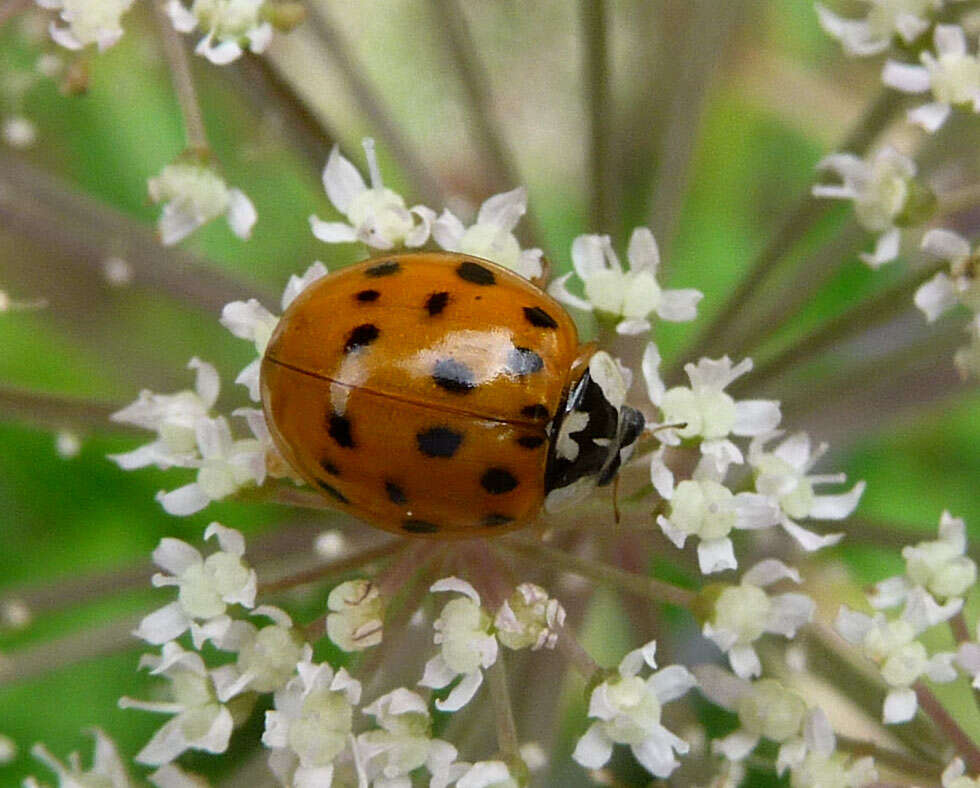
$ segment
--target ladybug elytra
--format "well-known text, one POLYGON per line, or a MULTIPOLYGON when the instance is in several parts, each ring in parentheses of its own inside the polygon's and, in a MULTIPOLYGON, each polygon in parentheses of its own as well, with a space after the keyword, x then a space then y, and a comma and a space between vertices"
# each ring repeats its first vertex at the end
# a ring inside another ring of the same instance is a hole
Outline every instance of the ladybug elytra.
POLYGON ((550 512, 611 480, 644 427, 643 415, 624 404, 625 384, 617 363, 607 354, 579 344, 574 323, 559 304, 522 277, 488 261, 456 253, 411 253, 369 260, 330 274, 311 285, 286 310, 269 343, 261 367, 262 402, 274 441, 289 463, 337 506, 374 525, 397 533, 430 536, 478 536, 515 528, 534 518, 543 505, 550 512))

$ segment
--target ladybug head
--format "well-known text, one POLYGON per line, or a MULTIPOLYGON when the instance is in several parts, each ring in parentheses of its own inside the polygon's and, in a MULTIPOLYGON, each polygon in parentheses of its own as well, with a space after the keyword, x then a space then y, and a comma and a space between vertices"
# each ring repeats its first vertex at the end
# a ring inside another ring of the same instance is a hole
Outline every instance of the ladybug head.
POLYGON ((555 511, 584 497, 595 487, 608 484, 614 477, 622 462, 629 458, 635 442, 645 426, 644 416, 637 410, 624 404, 627 386, 619 366, 607 352, 599 351, 591 357, 587 368, 580 378, 574 381, 551 426, 551 437, 545 477, 545 509, 555 511))

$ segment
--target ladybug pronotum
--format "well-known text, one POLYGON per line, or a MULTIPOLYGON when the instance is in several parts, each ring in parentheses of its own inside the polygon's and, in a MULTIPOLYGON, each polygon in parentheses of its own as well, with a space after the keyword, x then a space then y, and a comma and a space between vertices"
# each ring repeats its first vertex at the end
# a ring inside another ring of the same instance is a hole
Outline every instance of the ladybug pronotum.
POLYGON ((574 323, 558 303, 520 276, 485 260, 454 253, 412 253, 369 260, 330 274, 310 286, 287 308, 268 345, 261 367, 262 401, 275 443, 292 466, 336 506, 378 527, 397 533, 441 537, 479 536, 513 529, 533 519, 542 507, 553 511, 611 480, 644 427, 643 415, 624 404, 625 386, 619 368, 609 355, 579 344, 574 323))

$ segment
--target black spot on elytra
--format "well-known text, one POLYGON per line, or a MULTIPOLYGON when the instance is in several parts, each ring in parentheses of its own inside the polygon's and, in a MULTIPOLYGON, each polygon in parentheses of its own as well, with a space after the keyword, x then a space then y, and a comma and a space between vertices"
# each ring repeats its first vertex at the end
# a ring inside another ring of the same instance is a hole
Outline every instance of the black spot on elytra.
POLYGON ((328 459, 324 459, 319 462, 321 468, 327 473, 334 476, 339 476, 340 472, 339 468, 328 459))
POLYGON ((534 373, 540 371, 544 366, 543 361, 539 355, 534 351, 528 348, 516 346, 509 351, 506 366, 508 371, 512 374, 518 376, 522 376, 534 373))
POLYGON ((549 328, 553 329, 558 327, 557 322, 546 312, 539 307, 524 307, 523 310, 526 318, 532 325, 542 328, 549 328))
POLYGON ((425 306, 430 316, 434 316, 440 314, 446 307, 450 299, 450 292, 437 292, 431 294, 425 302, 425 306))
POLYGON ((319 488, 341 503, 347 504, 349 501, 345 495, 344 495, 338 490, 326 482, 320 480, 316 480, 316 483, 319 488))
POLYGON ((493 527, 507 524, 513 522, 514 518, 506 515, 494 513, 495 514, 490 514, 483 518, 481 525, 488 527, 493 527))
POLYGON ((374 278, 392 275, 398 272, 402 266, 396 261, 390 260, 371 266, 365 270, 365 275, 374 278))
POLYGON ((486 470, 480 480, 481 485, 488 493, 495 494, 503 494, 511 491, 518 486, 518 481, 510 472, 505 469, 497 467, 492 467, 486 470))
POLYGON ((344 346, 344 352, 348 353, 367 346, 376 340, 380 333, 379 329, 373 324, 368 323, 360 325, 351 330, 347 337, 344 346))
POLYGON ((403 504, 407 502, 407 497, 403 489, 397 484, 389 480, 385 482, 385 488, 387 496, 392 503, 399 504, 403 504))
POLYGON ((380 295, 379 291, 372 289, 365 289, 355 294, 356 301, 365 302, 372 302, 378 299, 380 295))
POLYGON ((433 370, 432 378, 437 385, 446 390, 455 393, 465 393, 471 390, 476 386, 474 373, 467 365, 453 358, 438 360, 433 370))
POLYGON ((419 450, 423 454, 430 457, 448 458, 453 456, 463 441, 463 434, 445 427, 433 427, 416 434, 416 438, 419 450))
POLYGON ((527 405, 521 409, 521 414, 528 418, 536 420, 547 420, 550 415, 547 408, 541 404, 527 405))
POLYGON ((531 435, 525 435, 518 438, 517 442, 522 448, 533 449, 537 448, 543 444, 545 440, 543 436, 531 435))
POLYGON ((440 530, 440 526, 423 520, 413 519, 407 519, 402 522, 402 529, 407 532, 412 533, 434 533, 440 530))
POLYGON ((458 266, 456 270, 457 274, 463 279, 474 284, 486 286, 495 284, 495 275, 491 270, 477 263, 469 261, 465 261, 458 266))
POLYGON ((347 417, 335 413, 331 413, 328 418, 328 433, 333 440, 340 446, 344 448, 354 448, 355 444, 352 434, 351 423, 347 417))

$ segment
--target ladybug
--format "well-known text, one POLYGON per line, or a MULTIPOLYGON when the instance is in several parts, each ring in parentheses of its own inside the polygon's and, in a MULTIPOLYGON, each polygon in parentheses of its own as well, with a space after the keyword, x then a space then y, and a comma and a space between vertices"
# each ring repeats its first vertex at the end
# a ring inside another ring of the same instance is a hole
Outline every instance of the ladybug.
POLYGON ((442 537, 482 536, 516 528, 534 518, 543 506, 551 512, 611 480, 645 425, 642 413, 624 404, 626 386, 618 365, 609 355, 578 343, 575 325, 560 305, 530 282, 492 262, 456 253, 422 252, 371 259, 333 273, 313 283, 290 304, 271 337, 261 364, 262 401, 273 439, 289 463, 336 506, 380 528, 402 534, 442 537))

